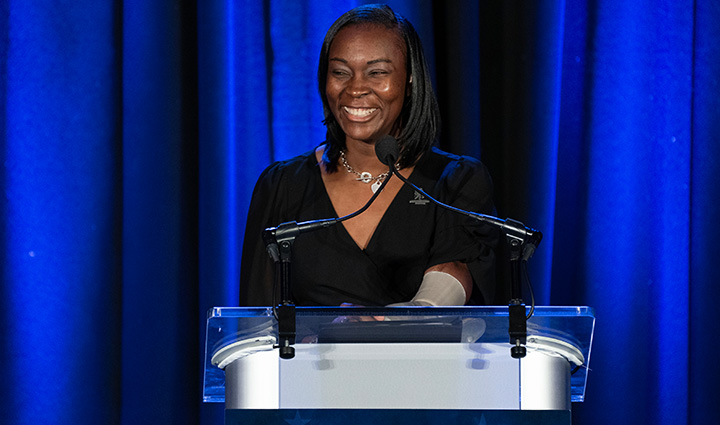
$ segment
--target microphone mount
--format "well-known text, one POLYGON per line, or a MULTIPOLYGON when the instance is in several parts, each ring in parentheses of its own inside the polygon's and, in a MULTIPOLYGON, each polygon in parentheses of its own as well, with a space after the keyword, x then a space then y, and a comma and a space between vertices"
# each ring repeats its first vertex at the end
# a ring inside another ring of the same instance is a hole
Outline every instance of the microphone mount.
POLYGON ((295 306, 291 294, 291 263, 293 246, 296 238, 301 234, 328 227, 338 222, 340 219, 324 219, 301 222, 289 222, 283 223, 276 227, 265 229, 262 235, 268 254, 275 264, 275 283, 280 286, 280 304, 273 304, 273 313, 278 323, 278 342, 279 354, 282 359, 294 359, 295 351, 294 347, 296 334, 296 317, 295 306))
MULTIPOLYGON (((264 229, 262 236, 269 256, 275 265, 275 287, 280 286, 280 303, 273 303, 273 314, 278 323, 278 340, 279 356, 283 359, 292 359, 295 355, 294 347, 296 336, 296 316, 295 305, 292 298, 291 283, 291 273, 292 253, 295 240, 300 234, 326 228, 359 215, 368 208, 382 191, 393 174, 392 166, 390 172, 378 189, 364 206, 357 211, 342 217, 307 221, 298 223, 294 221, 283 223, 277 226, 264 229)), ((273 294, 277 293, 274 288, 273 294)))
MULTIPOLYGON (((522 299, 522 270, 521 265, 529 260, 542 239, 542 233, 537 230, 527 227, 523 223, 509 218, 504 220, 493 216, 467 211, 448 205, 437 200, 428 194, 390 167, 390 175, 395 174, 404 183, 409 185, 432 202, 441 207, 489 224, 499 228, 506 236, 510 249, 511 289, 511 299, 509 303, 509 325, 508 332, 511 346, 511 356, 518 359, 526 357, 527 327, 527 320, 526 307, 522 299)), ((391 136, 385 136, 379 140, 375 147, 377 155, 384 164, 394 164, 399 156, 399 147, 397 141, 391 136)), ((535 308, 533 304, 531 311, 535 308)))

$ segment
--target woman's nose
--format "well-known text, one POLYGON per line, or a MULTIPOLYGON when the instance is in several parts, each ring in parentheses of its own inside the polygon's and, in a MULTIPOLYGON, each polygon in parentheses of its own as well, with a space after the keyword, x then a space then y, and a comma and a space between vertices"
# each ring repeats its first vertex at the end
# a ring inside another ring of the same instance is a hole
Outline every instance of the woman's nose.
POLYGON ((348 88, 347 90, 350 95, 354 97, 360 97, 369 93, 369 87, 366 80, 363 75, 357 73, 349 82, 348 88))

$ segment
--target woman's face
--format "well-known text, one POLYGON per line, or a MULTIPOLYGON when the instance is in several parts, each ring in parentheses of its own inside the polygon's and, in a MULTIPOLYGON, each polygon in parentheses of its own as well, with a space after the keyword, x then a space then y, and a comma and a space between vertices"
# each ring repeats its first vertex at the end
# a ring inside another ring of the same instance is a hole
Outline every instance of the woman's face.
POLYGON ((340 30, 330 45, 326 87, 326 95, 330 109, 346 136, 346 141, 374 142, 386 134, 397 136, 401 125, 399 118, 403 107, 407 83, 405 49, 404 42, 396 32, 379 25, 351 25, 340 30))

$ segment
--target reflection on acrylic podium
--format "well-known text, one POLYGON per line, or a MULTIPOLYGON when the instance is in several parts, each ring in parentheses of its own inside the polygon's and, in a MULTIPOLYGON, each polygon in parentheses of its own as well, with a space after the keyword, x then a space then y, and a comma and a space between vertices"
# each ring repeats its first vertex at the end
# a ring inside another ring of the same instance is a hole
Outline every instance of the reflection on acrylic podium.
POLYGON ((210 311, 207 324, 204 394, 204 402, 225 402, 225 424, 367 424, 371 423, 416 424, 450 423, 457 424, 570 424, 572 402, 583 402, 594 326, 594 314, 588 307, 538 307, 528 322, 527 355, 519 360, 510 356, 507 307, 420 307, 377 309, 353 308, 308 308, 296 309, 297 334, 294 359, 280 359, 276 347, 277 323, 270 308, 215 308, 210 311))

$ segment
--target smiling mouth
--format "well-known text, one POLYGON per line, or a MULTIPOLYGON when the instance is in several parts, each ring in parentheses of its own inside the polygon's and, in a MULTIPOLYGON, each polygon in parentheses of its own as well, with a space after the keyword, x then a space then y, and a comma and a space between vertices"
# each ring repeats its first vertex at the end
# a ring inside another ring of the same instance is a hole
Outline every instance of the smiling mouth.
POLYGON ((343 107, 344 111, 350 115, 356 117, 361 118, 366 117, 370 115, 378 109, 376 108, 357 108, 343 107))

